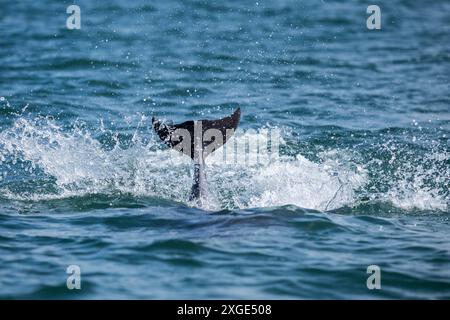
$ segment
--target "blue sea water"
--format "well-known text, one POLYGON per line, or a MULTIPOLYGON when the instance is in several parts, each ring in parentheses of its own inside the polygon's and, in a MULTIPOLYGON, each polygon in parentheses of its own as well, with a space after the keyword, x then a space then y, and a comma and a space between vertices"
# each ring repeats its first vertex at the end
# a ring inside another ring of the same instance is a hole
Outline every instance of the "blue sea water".
POLYGON ((319 299, 450 299, 450 142, 450 3, 446 1, 378 1, 382 19, 381 30, 367 30, 367 1, 245 1, 125 1, 74 1, 81 8, 81 30, 66 29, 67 9, 72 1, 0 1, 0 299, 192 298, 319 299), (212 200, 201 207, 187 201, 194 171, 188 159, 172 161, 173 151, 166 149, 151 130, 152 115, 178 122, 199 118, 215 119, 229 114, 240 105, 243 114, 235 140, 264 141, 269 130, 280 132, 280 157, 258 164, 224 164, 216 157, 207 160, 208 184, 212 200), (78 265, 81 270, 81 290, 69 290, 66 285, 68 265, 78 265), (380 267, 381 289, 369 290, 366 283, 370 264, 380 267))

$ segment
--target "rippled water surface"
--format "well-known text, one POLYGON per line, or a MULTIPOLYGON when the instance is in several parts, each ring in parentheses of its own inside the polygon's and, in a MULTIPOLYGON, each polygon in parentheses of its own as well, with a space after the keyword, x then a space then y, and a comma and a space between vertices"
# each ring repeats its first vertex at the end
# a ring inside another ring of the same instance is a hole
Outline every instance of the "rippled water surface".
POLYGON ((450 3, 446 1, 378 1, 382 14, 382 30, 367 30, 366 1, 133 1, 76 1, 81 9, 81 30, 66 29, 67 1, 2 1, 0 22, 0 298, 275 298, 363 299, 380 298, 450 298, 449 182, 450 178, 450 3), (201 208, 188 201, 193 172, 192 163, 164 147, 151 130, 152 115, 178 122, 200 118, 215 119, 229 114, 239 105, 243 115, 234 141, 265 142, 273 131, 280 133, 279 156, 259 163, 223 163, 218 153, 207 159, 209 199, 201 208), (81 290, 66 289, 66 269, 70 264, 81 267, 81 290), (366 285, 368 265, 381 267, 381 290, 369 290, 366 285))

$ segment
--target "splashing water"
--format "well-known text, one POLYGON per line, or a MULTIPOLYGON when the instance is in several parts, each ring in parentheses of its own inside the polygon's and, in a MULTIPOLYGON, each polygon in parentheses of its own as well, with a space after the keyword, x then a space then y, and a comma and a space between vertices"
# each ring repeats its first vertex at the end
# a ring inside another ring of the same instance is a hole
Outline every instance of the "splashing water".
MULTIPOLYGON (((192 181, 192 167, 189 158, 178 155, 176 151, 161 149, 158 141, 151 133, 139 135, 136 130, 127 144, 118 134, 105 129, 89 130, 83 123, 77 122, 69 128, 61 126, 54 119, 43 117, 31 119, 19 117, 10 128, 0 133, 0 184, 3 197, 15 200, 30 200, 35 201, 98 194, 128 194, 139 197, 146 196, 172 200, 190 205, 187 201, 192 181), (108 142, 101 142, 97 136, 108 133, 111 138, 108 142), (17 183, 17 176, 22 176, 23 182, 17 183)), ((330 210, 348 206, 355 206, 365 199, 388 202, 400 208, 412 208, 446 210, 448 203, 448 192, 444 189, 449 176, 448 167, 449 154, 440 152, 429 154, 421 159, 403 159, 391 173, 379 164, 382 160, 372 159, 366 164, 355 161, 358 157, 348 150, 332 149, 318 153, 316 162, 309 160, 299 152, 291 155, 283 154, 264 163, 246 164, 244 160, 231 164, 223 163, 220 151, 207 158, 208 185, 211 193, 204 208, 211 210, 279 206, 292 204, 301 207, 319 210, 330 210), (383 187, 374 187, 377 183, 383 187)), ((266 128, 258 131, 237 132, 235 140, 266 141, 268 137, 266 128)), ((281 148, 288 143, 281 138, 281 148)), ((388 162, 396 162, 393 155, 388 162)), ((246 156, 237 153, 237 158, 246 156)), ((386 149, 391 152, 392 144, 386 149)), ((234 145, 233 139, 227 144, 234 145)))

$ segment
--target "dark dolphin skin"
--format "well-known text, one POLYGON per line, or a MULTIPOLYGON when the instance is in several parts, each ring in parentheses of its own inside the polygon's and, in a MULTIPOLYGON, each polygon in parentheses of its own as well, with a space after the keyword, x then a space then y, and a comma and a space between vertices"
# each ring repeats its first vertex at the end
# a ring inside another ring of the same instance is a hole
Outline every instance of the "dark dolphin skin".
POLYGON ((205 164, 204 159, 210 154, 225 144, 234 133, 239 123, 241 115, 240 108, 237 108, 232 115, 221 119, 213 120, 192 120, 177 124, 166 124, 152 117, 152 124, 155 131, 163 142, 170 147, 190 157, 194 162, 194 181, 189 200, 196 201, 198 205, 202 205, 202 199, 206 192, 205 164))

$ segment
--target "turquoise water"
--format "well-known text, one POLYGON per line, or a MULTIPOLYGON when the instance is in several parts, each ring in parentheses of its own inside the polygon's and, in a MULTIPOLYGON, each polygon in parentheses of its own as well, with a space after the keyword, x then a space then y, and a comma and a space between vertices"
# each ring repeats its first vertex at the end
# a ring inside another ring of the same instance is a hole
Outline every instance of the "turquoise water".
POLYGON ((446 1, 378 1, 382 15, 382 30, 367 30, 367 3, 363 1, 181 1, 115 1, 76 1, 81 9, 81 30, 66 29, 66 9, 70 2, 42 1, 1 2, 0 23, 0 298, 207 298, 314 298, 323 299, 376 298, 450 299, 449 183, 450 179, 450 3, 446 1), (165 148, 151 130, 152 115, 176 121, 204 118, 215 119, 229 114, 239 105, 243 113, 236 140, 265 141, 268 132, 280 132, 280 156, 263 163, 223 164, 217 156, 206 160, 210 201, 200 208, 187 201, 194 171, 188 159, 173 160, 174 152, 165 148), (81 270, 81 290, 68 290, 66 267, 77 264, 81 270), (381 267, 381 289, 369 290, 366 285, 368 265, 381 267))

